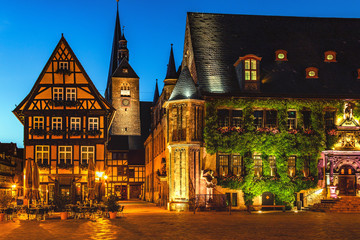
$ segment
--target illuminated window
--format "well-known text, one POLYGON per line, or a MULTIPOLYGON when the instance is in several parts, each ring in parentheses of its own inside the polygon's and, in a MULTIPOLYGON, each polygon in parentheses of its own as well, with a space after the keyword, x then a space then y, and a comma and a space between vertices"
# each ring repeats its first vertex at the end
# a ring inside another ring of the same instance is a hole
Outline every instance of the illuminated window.
POLYGON ((314 67, 308 67, 310 68, 306 68, 306 78, 318 78, 318 69, 314 67))
POLYGON ((288 111, 288 118, 287 125, 288 129, 295 129, 296 127, 296 111, 288 111))
POLYGON ((63 163, 64 165, 64 163, 71 164, 72 162, 72 147, 70 146, 59 146, 59 163, 63 163))
POLYGON ((257 60, 255 59, 247 59, 244 61, 245 75, 245 80, 250 81, 248 80, 256 81, 257 79, 257 60))
POLYGON ((70 130, 75 131, 80 131, 80 124, 81 118, 77 117, 72 117, 70 120, 70 130))
POLYGON ((82 146, 81 149, 81 159, 82 163, 88 163, 90 159, 94 160, 94 147, 92 146, 82 146))
POLYGON ((122 71, 124 73, 128 73, 128 69, 127 68, 123 68, 122 71))
POLYGON ((42 146, 37 145, 35 154, 37 163, 44 164, 48 165, 49 163, 49 146, 42 146))
POLYGON ((68 62, 59 62, 59 69, 68 70, 69 69, 69 65, 68 62))
POLYGON ((255 177, 261 177, 262 175, 262 160, 261 155, 255 155, 253 156, 254 164, 254 171, 255 169, 254 173, 255 177))
POLYGON ((62 118, 60 117, 52 117, 52 130, 61 130, 62 128, 62 118))
POLYGON ((275 52, 275 60, 278 61, 285 61, 289 60, 287 58, 287 51, 283 50, 278 50, 276 51, 275 52))
POLYGON ((275 156, 269 156, 269 160, 270 172, 270 176, 276 176, 276 160, 275 156))
POLYGON ((219 174, 220 176, 224 176, 228 175, 229 171, 229 155, 219 155, 219 174))
POLYGON ((99 128, 99 119, 97 118, 92 117, 88 119, 88 130, 98 130, 99 128))
POLYGON ((58 101, 64 100, 63 99, 63 88, 53 88, 53 100, 58 101))
POLYGON ((66 88, 66 100, 69 101, 76 101, 76 88, 66 88))
POLYGON ((233 155, 232 158, 232 173, 237 176, 241 176, 242 174, 242 157, 239 155, 233 155))
POLYGON ((336 52, 332 51, 327 51, 323 54, 325 55, 324 57, 324 61, 327 62, 336 62, 336 52))
POLYGON ((294 156, 290 156, 288 159, 288 174, 290 177, 294 177, 295 176, 296 162, 296 157, 294 156))
POLYGON ((44 117, 39 117, 35 116, 34 118, 33 116, 33 128, 36 129, 44 129, 44 117))

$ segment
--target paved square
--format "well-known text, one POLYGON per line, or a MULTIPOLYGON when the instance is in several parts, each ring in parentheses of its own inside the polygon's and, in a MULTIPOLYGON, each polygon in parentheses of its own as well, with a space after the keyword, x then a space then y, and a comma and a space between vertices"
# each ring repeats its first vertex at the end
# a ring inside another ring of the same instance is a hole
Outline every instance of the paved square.
POLYGON ((295 213, 289 212, 256 213, 250 214, 243 212, 233 212, 231 216, 225 212, 202 212, 194 214, 189 212, 185 213, 168 212, 151 204, 138 202, 130 202, 125 204, 125 216, 116 220, 102 219, 91 221, 82 219, 78 220, 71 219, 63 221, 59 219, 51 219, 44 221, 20 221, 0 223, 0 239, 19 239, 23 240, 40 239, 154 239, 283 239, 360 239, 360 214, 339 214, 304 212, 295 213))

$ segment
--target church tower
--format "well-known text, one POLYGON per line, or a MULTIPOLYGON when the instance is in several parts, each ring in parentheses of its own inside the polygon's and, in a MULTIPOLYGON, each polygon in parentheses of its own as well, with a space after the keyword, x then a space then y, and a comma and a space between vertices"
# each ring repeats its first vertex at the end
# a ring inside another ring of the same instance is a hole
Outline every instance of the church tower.
POLYGON ((116 110, 116 114, 110 130, 110 135, 137 136, 141 136, 140 115, 139 86, 139 78, 129 63, 129 51, 127 47, 127 41, 124 34, 124 29, 121 33, 118 6, 117 11, 113 43, 109 71, 107 86, 105 94, 106 99, 111 103, 116 110))

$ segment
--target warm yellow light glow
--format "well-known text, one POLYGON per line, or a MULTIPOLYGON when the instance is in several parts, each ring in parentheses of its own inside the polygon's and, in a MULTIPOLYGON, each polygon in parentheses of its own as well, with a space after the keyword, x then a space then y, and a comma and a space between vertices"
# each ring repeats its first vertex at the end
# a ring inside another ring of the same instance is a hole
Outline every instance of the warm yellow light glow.
POLYGON ((278 59, 284 59, 285 57, 286 56, 282 53, 279 53, 278 55, 278 59))
POLYGON ((99 178, 101 178, 104 174, 104 172, 96 172, 96 176, 99 178))
POLYGON ((315 76, 315 71, 309 71, 308 75, 311 77, 315 76))
POLYGON ((261 209, 260 211, 259 209, 258 213, 262 213, 261 209))
POLYGON ((331 54, 328 54, 327 56, 327 60, 333 60, 334 58, 335 57, 331 54))
POLYGON ((296 213, 298 213, 298 210, 293 211, 296 213))
POLYGON ((11 186, 13 190, 14 189, 16 188, 16 184, 14 184, 11 186))
POLYGON ((105 174, 104 179, 107 180, 108 178, 107 174, 106 176, 105 174))
POLYGON ((319 194, 322 193, 323 189, 320 189, 316 191, 315 194, 319 194))

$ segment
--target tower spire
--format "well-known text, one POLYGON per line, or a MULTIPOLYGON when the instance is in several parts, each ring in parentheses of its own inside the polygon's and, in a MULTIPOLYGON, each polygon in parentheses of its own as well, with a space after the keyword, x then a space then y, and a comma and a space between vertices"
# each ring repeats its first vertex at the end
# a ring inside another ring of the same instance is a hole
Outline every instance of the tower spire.
POLYGON ((116 17, 114 35, 112 47, 109 72, 109 77, 111 77, 118 65, 118 57, 119 43, 121 36, 121 28, 119 16, 118 1, 118 0, 117 1, 117 6, 116 17))
POLYGON ((158 82, 158 79, 156 79, 155 91, 154 92, 153 104, 154 106, 157 102, 159 98, 158 82))
POLYGON ((169 62, 167 66, 167 73, 165 79, 177 79, 178 76, 177 75, 175 64, 174 56, 173 51, 173 44, 171 44, 171 48, 170 53, 169 62))

